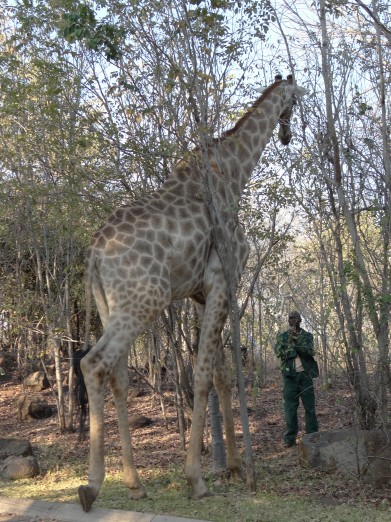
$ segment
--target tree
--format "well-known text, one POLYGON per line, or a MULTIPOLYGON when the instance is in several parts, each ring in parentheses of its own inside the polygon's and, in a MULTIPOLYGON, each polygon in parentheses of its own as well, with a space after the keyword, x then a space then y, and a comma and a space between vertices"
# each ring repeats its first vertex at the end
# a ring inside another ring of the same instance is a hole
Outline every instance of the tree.
MULTIPOLYGON (((387 111, 382 94, 387 87, 381 75, 385 57, 375 50, 382 49, 373 33, 369 38, 369 45, 359 26, 347 35, 344 31, 350 6, 320 3, 319 11, 319 28, 322 40, 320 45, 314 32, 308 32, 308 48, 314 50, 319 44, 319 60, 321 64, 324 100, 314 96, 311 110, 302 111, 304 146, 300 164, 292 162, 292 173, 311 173, 313 177, 309 186, 293 174, 290 179, 303 189, 297 195, 318 236, 333 294, 334 305, 343 334, 349 378, 357 393, 360 424, 364 427, 373 427, 376 421, 375 413, 377 405, 370 388, 365 358, 372 350, 363 346, 370 327, 378 349, 379 373, 381 384, 377 392, 382 408, 382 423, 386 419, 387 388, 389 380, 388 335, 389 300, 388 224, 389 218, 389 150, 382 137, 387 111), (374 250, 368 234, 376 222, 381 223, 378 245, 374 250), (365 55, 364 80, 356 75, 356 66, 362 66, 360 57, 365 55), (366 130, 369 124, 372 136, 378 136, 377 141, 368 140, 366 130), (354 46, 363 53, 352 54, 351 34, 354 34, 354 46), (379 117, 373 113, 374 105, 379 106, 379 117), (332 244, 327 238, 331 231, 332 244), (374 89, 368 90, 367 85, 373 85, 374 89), (373 77, 374 70, 381 74, 373 77), (366 61, 371 55, 371 63, 366 61)), ((320 85, 317 71, 308 67, 313 85, 320 85)), ((291 16, 299 16, 294 8, 288 8, 291 16)), ((359 24, 363 21, 358 17, 359 24)))

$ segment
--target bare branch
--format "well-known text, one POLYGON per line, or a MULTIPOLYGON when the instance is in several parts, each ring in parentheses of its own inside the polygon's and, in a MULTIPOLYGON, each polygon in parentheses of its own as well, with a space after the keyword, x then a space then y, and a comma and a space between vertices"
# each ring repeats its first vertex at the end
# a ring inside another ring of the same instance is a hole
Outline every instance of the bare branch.
POLYGON ((377 27, 379 28, 383 35, 387 38, 391 45, 391 32, 378 18, 369 7, 364 4, 361 0, 355 0, 356 4, 360 6, 372 19, 377 27))

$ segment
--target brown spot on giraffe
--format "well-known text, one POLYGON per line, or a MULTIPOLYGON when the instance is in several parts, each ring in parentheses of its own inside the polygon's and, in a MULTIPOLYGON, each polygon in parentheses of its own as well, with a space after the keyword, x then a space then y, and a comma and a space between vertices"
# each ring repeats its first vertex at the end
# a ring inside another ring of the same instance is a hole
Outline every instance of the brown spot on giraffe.
MULTIPOLYGON (((81 363, 90 402, 90 454, 88 484, 79 487, 79 497, 84 510, 89 511, 101 488, 104 478, 104 441, 103 428, 104 382, 110 381, 115 400, 121 441, 125 484, 135 500, 147 494, 138 476, 133 458, 126 400, 128 388, 127 363, 128 348, 172 300, 191 296, 195 301, 201 325, 195 380, 193 417, 185 470, 193 498, 201 498, 209 493, 201 475, 201 450, 208 395, 213 379, 220 399, 226 434, 228 465, 233 476, 240 476, 241 461, 236 447, 231 402, 229 373, 225 367, 221 333, 228 314, 227 289, 222 267, 213 238, 214 228, 207 200, 209 183, 213 182, 218 206, 226 213, 228 226, 232 228, 232 241, 235 248, 236 271, 239 277, 247 260, 248 246, 245 237, 235 218, 242 191, 280 118, 284 115, 282 137, 287 144, 290 114, 296 97, 305 93, 291 81, 278 78, 258 99, 233 128, 211 143, 205 152, 200 146, 178 163, 168 179, 153 195, 116 210, 106 224, 95 234, 87 252, 87 326, 90 320, 91 294, 95 299, 104 328, 104 334, 81 363), (261 139, 253 139, 256 133, 261 139)), ((87 328, 86 341, 90 337, 87 328)))

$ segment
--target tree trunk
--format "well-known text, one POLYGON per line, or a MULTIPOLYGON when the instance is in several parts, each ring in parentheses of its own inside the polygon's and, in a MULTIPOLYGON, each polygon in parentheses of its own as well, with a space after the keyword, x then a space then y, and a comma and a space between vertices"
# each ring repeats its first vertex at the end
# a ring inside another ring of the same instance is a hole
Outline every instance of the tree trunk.
MULTIPOLYGON (((69 369, 68 378, 68 385, 69 389, 68 394, 68 413, 66 425, 66 430, 72 432, 74 428, 73 420, 74 414, 74 375, 73 352, 72 336, 70 303, 69 286, 69 277, 67 273, 65 276, 65 286, 64 290, 65 294, 64 298, 65 302, 65 315, 67 338, 67 348, 69 369)), ((70 266, 70 253, 68 249, 67 262, 68 266, 70 266)))
MULTIPOLYGON (((380 398, 381 417, 383 426, 388 425, 388 389, 391 385, 391 378, 389 344, 389 321, 391 306, 390 296, 391 292, 390 242, 391 238, 391 162, 389 140, 389 106, 386 99, 386 80, 381 34, 385 35, 391 43, 391 32, 378 22, 377 2, 373 1, 372 4, 376 33, 379 68, 379 82, 381 117, 382 155, 382 161, 384 169, 384 206, 385 210, 381 225, 383 240, 382 265, 383 264, 381 287, 382 300, 379 309, 379 325, 377 338, 379 353, 377 372, 379 376, 377 391, 380 398)), ((357 2, 362 6, 362 2, 357 2)))
POLYGON ((375 332, 379 323, 375 312, 374 301, 357 232, 352 214, 347 204, 342 181, 342 171, 340 157, 340 149, 334 121, 331 77, 329 63, 329 37, 327 32, 326 15, 326 5, 325 0, 320 0, 320 18, 322 37, 321 55, 322 59, 322 69, 325 91, 328 135, 332 146, 332 162, 334 173, 334 181, 329 180, 329 194, 336 224, 334 235, 338 259, 338 274, 340 282, 340 293, 342 304, 342 308, 348 333, 349 349, 346 356, 351 359, 351 364, 348 364, 348 371, 349 379, 356 392, 358 414, 360 426, 364 429, 372 429, 375 424, 375 416, 377 405, 376 401, 371 395, 366 371, 360 361, 362 347, 359 342, 356 327, 351 308, 350 299, 347 290, 348 286, 343 256, 343 245, 342 241, 340 216, 333 199, 333 185, 336 190, 340 207, 353 243, 356 262, 364 282, 364 286, 369 304, 368 310, 375 332))
POLYGON ((61 432, 65 431, 66 426, 65 417, 64 397, 63 390, 62 378, 61 365, 60 342, 58 339, 54 338, 53 347, 53 354, 55 366, 55 373, 57 388, 57 397, 56 395, 57 403, 58 415, 59 427, 61 432))

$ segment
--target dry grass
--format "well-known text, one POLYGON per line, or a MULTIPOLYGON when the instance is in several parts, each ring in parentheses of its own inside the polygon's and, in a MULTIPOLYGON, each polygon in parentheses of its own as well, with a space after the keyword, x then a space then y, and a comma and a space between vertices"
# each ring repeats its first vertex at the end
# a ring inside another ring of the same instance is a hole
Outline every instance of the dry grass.
MULTIPOLYGON (((149 494, 148 498, 136 502, 129 499, 121 480, 121 465, 120 446, 114 409, 107 402, 105 427, 106 431, 106 456, 107 476, 96 506, 197 518, 218 522, 347 521, 390 521, 391 515, 389 491, 376 491, 362 484, 358 477, 341 477, 299 467, 296 449, 285 449, 282 441, 283 427, 280 375, 273 372, 267 385, 261 389, 249 391, 250 423, 258 478, 256 494, 249 492, 243 483, 233 483, 210 472, 210 455, 207 451, 203 456, 206 480, 214 496, 196 502, 187 499, 188 489, 183 472, 184 455, 181 450, 175 414, 172 408, 167 407, 167 420, 163 418, 157 402, 149 393, 131 401, 129 412, 146 415, 154 420, 154 424, 134 432, 133 439, 135 458, 141 478, 149 494)), ((85 481, 87 472, 88 442, 79 442, 76 434, 59 434, 55 418, 23 422, 18 421, 14 401, 23 389, 16 382, 3 380, 0 384, 0 399, 1 437, 29 438, 41 467, 41 475, 35 479, 0 483, 2 496, 64 502, 77 502, 76 492, 79 485, 85 481)), ((353 420, 350 414, 352 403, 349 392, 341 385, 324 391, 317 382, 318 413, 321 429, 342 429, 350 426, 353 420)), ((238 444, 243 452, 238 406, 236 406, 238 444)), ((54 405, 53 394, 44 392, 48 401, 54 405)))

